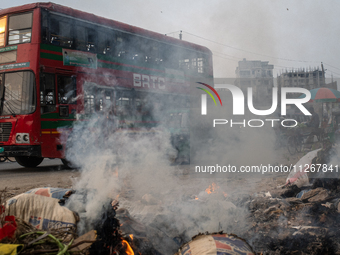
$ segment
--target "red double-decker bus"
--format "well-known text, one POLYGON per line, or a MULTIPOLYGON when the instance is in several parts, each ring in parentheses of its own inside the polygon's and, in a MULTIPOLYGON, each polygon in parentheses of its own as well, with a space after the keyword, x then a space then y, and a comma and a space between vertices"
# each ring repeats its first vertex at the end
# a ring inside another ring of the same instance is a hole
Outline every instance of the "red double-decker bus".
MULTIPOLYGON (((52 3, 35 3, 1 10, 0 11, 0 156, 15 157, 19 164, 26 167, 38 166, 44 158, 61 158, 65 164, 65 141, 61 140, 61 134, 70 132, 75 121, 105 110, 119 119, 115 129, 128 128, 133 129, 155 125, 156 122, 143 113, 139 120, 131 118, 133 112, 148 112, 146 102, 151 98, 164 106, 164 102, 171 103, 174 99, 185 102, 192 82, 204 82, 212 85, 213 72, 211 51, 204 47, 139 28, 52 3)), ((171 114, 172 118, 177 114, 175 109, 171 114)))

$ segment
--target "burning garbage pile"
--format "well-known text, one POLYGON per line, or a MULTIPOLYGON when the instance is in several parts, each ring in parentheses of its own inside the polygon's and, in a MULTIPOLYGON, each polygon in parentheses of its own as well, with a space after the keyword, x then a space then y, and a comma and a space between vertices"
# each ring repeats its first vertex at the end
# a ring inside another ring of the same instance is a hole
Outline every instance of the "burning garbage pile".
POLYGON ((14 218, 1 218, 0 230, 7 228, 12 229, 0 240, 1 244, 14 244, 22 254, 42 254, 47 252, 65 254, 74 252, 80 254, 123 254, 172 255, 176 253, 183 255, 208 254, 306 254, 334 254, 340 250, 338 246, 339 241, 340 183, 337 179, 320 179, 320 173, 307 174, 311 164, 328 164, 333 154, 338 155, 332 147, 310 152, 295 165, 303 165, 303 170, 290 173, 284 187, 251 196, 233 196, 231 188, 199 178, 188 178, 181 182, 181 177, 174 178, 174 167, 170 167, 165 151, 169 151, 168 138, 157 132, 153 136, 159 142, 153 143, 151 136, 131 137, 117 133, 106 140, 105 149, 93 145, 93 139, 87 139, 91 134, 86 131, 74 144, 71 156, 82 170, 81 176, 73 186, 76 191, 50 188, 36 189, 7 200, 6 207, 1 207, 2 217, 13 214, 14 218))
MULTIPOLYGON (((207 254, 199 249, 201 253, 195 253, 196 247, 201 245, 202 241, 210 243, 211 239, 216 245, 213 247, 208 245, 207 252, 211 248, 210 252, 217 251, 226 253, 222 254, 239 254, 236 252, 244 252, 243 248, 239 247, 232 242, 233 238, 223 233, 224 232, 239 234, 233 230, 245 230, 245 224, 242 220, 246 213, 242 208, 237 208, 232 202, 228 201, 228 194, 220 187, 216 183, 212 183, 196 195, 191 195, 184 193, 177 197, 172 190, 165 195, 159 196, 156 194, 145 194, 140 199, 130 200, 120 196, 120 201, 122 208, 117 211, 117 216, 122 224, 121 228, 124 232, 131 233, 140 240, 144 240, 146 244, 151 243, 154 248, 163 255, 179 253, 177 254, 207 254), (228 247, 233 247, 233 252, 229 253, 223 248, 228 247), (202 239, 197 236, 198 233, 205 233, 200 235, 202 239), (211 234, 215 231, 220 231, 219 233, 211 234)), ((251 249, 246 251, 251 253, 251 249)))
MULTIPOLYGON (((191 183, 196 191, 190 190, 192 185, 179 185, 178 177, 173 174, 179 172, 176 167, 170 166, 168 156, 174 150, 171 144, 169 134, 162 132, 155 132, 151 135, 137 133, 132 136, 125 132, 116 132, 107 138, 105 145, 93 146, 93 136, 101 136, 88 131, 87 127, 77 126, 76 139, 71 138, 72 142, 69 156, 81 169, 81 176, 74 185, 75 190, 97 190, 95 194, 89 194, 84 202, 76 201, 77 193, 71 196, 66 205, 69 209, 82 212, 80 218, 86 218, 91 224, 102 217, 101 209, 103 205, 107 205, 110 201, 105 201, 105 197, 115 198, 119 193, 119 208, 116 212, 116 217, 120 222, 120 230, 128 235, 133 234, 133 242, 142 254, 153 254, 174 255, 182 245, 190 241, 192 237, 200 233, 212 233, 220 231, 237 234, 233 229, 243 229, 240 225, 244 225, 242 218, 245 213, 227 200, 228 195, 222 192, 222 188, 210 183, 210 188, 205 179, 203 185, 191 183)), ((88 225, 84 225, 81 220, 77 226, 84 234, 91 229, 88 225)))
MULTIPOLYGON (((224 199, 220 203, 221 213, 232 214, 237 217, 236 208, 232 203, 225 201, 227 194, 214 183, 197 196, 181 198, 183 203, 188 203, 187 207, 171 204, 170 207, 160 205, 158 200, 150 195, 144 195, 141 202, 144 206, 142 211, 145 218, 141 219, 143 223, 131 215, 127 209, 118 207, 118 200, 108 200, 104 203, 99 216, 94 220, 89 221, 84 213, 84 207, 79 205, 88 200, 86 196, 92 196, 89 191, 53 188, 37 188, 9 199, 2 208, 2 215, 14 215, 4 219, 0 227, 0 232, 5 233, 2 239, 0 249, 11 248, 22 254, 43 254, 47 253, 56 254, 125 254, 129 255, 136 254, 158 255, 173 254, 205 254, 201 248, 197 249, 205 242, 204 249, 208 252, 210 248, 218 252, 227 251, 232 247, 232 252, 224 254, 239 254, 236 252, 246 252, 245 254, 255 254, 247 243, 234 235, 227 235, 222 232, 213 234, 200 234, 191 241, 192 233, 199 233, 198 229, 202 231, 212 229, 227 229, 222 221, 215 226, 209 217, 207 211, 200 212, 199 219, 194 214, 190 220, 187 209, 196 211, 201 210, 205 207, 217 207, 214 196, 224 199), (9 223, 12 227, 12 232, 6 230, 2 232, 9 223), (169 224, 169 219, 178 222, 173 225, 169 224), (214 240, 214 248, 210 244, 210 240, 214 240), (172 213, 168 210, 174 206, 172 213), (71 201, 73 205, 72 211, 70 206, 71 201), (193 218, 196 224, 192 225, 193 218), (180 229, 178 225, 184 225, 180 229)), ((235 220, 233 224, 239 224, 235 220)))
POLYGON ((331 161, 337 153, 333 147, 308 152, 298 163, 304 166, 303 171, 291 172, 283 186, 250 196, 234 197, 214 182, 208 186, 196 185, 201 191, 194 195, 183 194, 175 199, 169 195, 170 190, 163 190, 164 194, 146 193, 142 195, 131 192, 129 182, 123 178, 121 180, 124 184, 118 200, 110 198, 101 199, 101 208, 97 208, 98 213, 91 216, 87 201, 100 198, 94 190, 80 190, 45 188, 34 189, 10 199, 1 207, 0 246, 9 245, 21 254, 42 254, 47 253, 68 254, 145 254, 152 255, 179 254, 183 255, 214 254, 260 254, 264 255, 275 254, 337 254, 340 250, 340 180, 320 173, 308 173, 313 164, 324 164, 331 161), (9 219, 7 215, 14 215, 9 219))

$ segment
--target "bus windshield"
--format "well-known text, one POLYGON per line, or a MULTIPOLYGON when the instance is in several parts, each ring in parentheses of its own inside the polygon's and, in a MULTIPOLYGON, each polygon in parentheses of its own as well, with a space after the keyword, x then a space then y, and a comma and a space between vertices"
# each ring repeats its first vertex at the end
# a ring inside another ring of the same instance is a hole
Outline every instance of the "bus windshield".
POLYGON ((34 74, 29 71, 19 71, 21 72, 16 72, 0 74, 0 88, 1 102, 0 115, 5 115, 28 114, 34 112, 36 108, 36 102, 34 80, 34 74))

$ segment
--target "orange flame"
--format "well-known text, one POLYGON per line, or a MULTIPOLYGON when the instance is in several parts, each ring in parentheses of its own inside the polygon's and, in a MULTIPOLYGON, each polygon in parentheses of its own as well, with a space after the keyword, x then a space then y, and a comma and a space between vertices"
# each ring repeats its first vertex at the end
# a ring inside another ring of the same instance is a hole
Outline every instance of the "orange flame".
MULTIPOLYGON (((210 186, 204 191, 209 194, 215 193, 218 193, 219 186, 215 183, 212 183, 212 185, 208 185, 210 186)), ((222 191, 222 192, 225 198, 226 197, 228 196, 227 193, 222 191)))
POLYGON ((133 239, 133 234, 130 234, 129 236, 132 241, 133 239))
POLYGON ((134 252, 129 244, 126 240, 122 240, 123 244, 125 244, 126 248, 125 253, 128 255, 134 255, 134 252))
POLYGON ((205 190, 208 194, 215 193, 218 191, 216 190, 220 187, 216 184, 214 183, 211 183, 213 184, 208 186, 210 187, 205 190))
POLYGON ((115 178, 116 176, 118 178, 119 175, 118 174, 119 170, 118 172, 118 167, 116 167, 114 171, 115 178))

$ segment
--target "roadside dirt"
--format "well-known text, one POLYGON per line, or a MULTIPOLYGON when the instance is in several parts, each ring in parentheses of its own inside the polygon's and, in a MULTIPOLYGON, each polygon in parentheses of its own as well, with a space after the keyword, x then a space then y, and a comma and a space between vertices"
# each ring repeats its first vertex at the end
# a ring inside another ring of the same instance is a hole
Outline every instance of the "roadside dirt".
POLYGON ((80 174, 80 172, 76 170, 65 169, 59 160, 53 160, 45 159, 43 163, 39 167, 35 168, 26 168, 22 167, 15 162, 6 162, 0 163, 0 190, 4 189, 6 188, 10 195, 16 195, 27 191, 34 188, 41 187, 54 187, 67 188, 71 187, 73 182, 80 174))
MULTIPOLYGON (((35 168, 23 168, 15 162, 6 162, 0 163, 0 189, 8 188, 9 193, 13 196, 34 188, 41 187, 49 187, 70 188, 81 174, 80 170, 75 170, 65 169, 60 160, 56 160, 45 159, 39 167, 35 168)), ((247 194, 252 194, 258 192, 270 190, 284 184, 287 177, 287 173, 283 173, 267 174, 263 175, 259 174, 250 178, 249 175, 241 174, 230 174, 221 178, 214 179, 210 178, 192 178, 191 167, 184 165, 182 166, 174 166, 173 176, 178 179, 178 185, 182 187, 190 186, 195 188, 187 188, 188 195, 194 195, 208 187, 212 182, 216 182, 220 187, 228 190, 230 195, 247 194)), ((290 155, 285 147, 277 150, 277 158, 272 160, 271 164, 276 165, 286 165, 295 164, 307 151, 290 155)))

